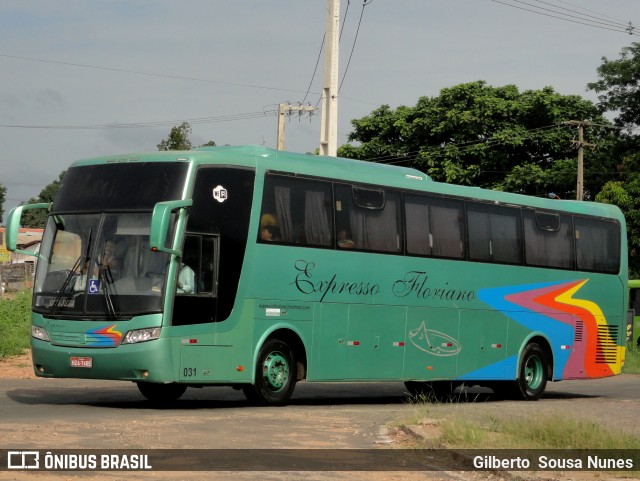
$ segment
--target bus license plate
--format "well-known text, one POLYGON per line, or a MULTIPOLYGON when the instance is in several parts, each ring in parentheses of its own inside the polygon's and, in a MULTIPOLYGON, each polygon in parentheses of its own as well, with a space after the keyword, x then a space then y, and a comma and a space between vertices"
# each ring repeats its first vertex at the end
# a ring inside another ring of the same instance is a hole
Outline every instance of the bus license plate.
POLYGON ((70 357, 71 367, 86 368, 92 368, 92 358, 90 357, 70 357))

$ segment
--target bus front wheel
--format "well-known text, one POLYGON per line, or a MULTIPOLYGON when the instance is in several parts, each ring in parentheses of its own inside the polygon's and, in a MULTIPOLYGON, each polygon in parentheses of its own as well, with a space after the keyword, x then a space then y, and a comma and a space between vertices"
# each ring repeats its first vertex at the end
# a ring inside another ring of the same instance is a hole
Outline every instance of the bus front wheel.
POLYGON ((259 351, 256 367, 255 384, 245 386, 243 390, 247 398, 251 401, 263 405, 271 405, 280 406, 286 404, 292 395, 296 381, 296 361, 292 350, 286 342, 275 338, 266 341, 259 351))
POLYGON ((138 382, 137 386, 142 395, 150 401, 155 402, 171 402, 175 401, 183 395, 187 388, 187 386, 183 384, 172 383, 170 384, 164 384, 144 382, 138 382))
POLYGON ((522 354, 518 371, 518 376, 513 387, 515 395, 526 400, 538 400, 544 392, 546 387, 549 365, 546 351, 540 347, 537 343, 530 343, 525 348, 522 354))

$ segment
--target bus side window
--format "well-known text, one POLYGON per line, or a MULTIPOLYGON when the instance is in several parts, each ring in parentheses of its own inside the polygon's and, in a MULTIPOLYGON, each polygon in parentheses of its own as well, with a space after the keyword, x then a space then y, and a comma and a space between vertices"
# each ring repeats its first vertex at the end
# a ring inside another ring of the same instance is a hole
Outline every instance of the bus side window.
POLYGON ((467 202, 467 220, 469 244, 469 256, 470 260, 486 262, 506 263, 518 265, 522 263, 522 237, 520 208, 494 205, 483 203, 467 202))
POLYGON ((571 269, 575 267, 574 257, 573 228, 571 216, 565 214, 541 212, 526 208, 523 213, 523 218, 525 238, 525 257, 527 265, 556 268, 571 269))
POLYGON ((576 216, 574 219, 575 225, 575 230, 577 266, 578 270, 612 273, 613 274, 618 273, 620 266, 619 262, 620 256, 620 226, 615 222, 589 218, 584 218, 576 216))
POLYGON ((217 239, 213 236, 198 235, 188 234, 185 239, 183 253, 178 278, 177 294, 187 294, 212 295, 216 294, 215 289, 217 285, 215 273, 217 268, 217 263, 215 247, 217 239))
POLYGON ((376 188, 369 188, 340 184, 335 184, 335 199, 336 223, 338 232, 345 230, 349 233, 356 249, 393 253, 401 253, 403 244, 400 223, 400 197, 397 192, 376 188))
POLYGON ((407 243, 407 253, 417 255, 462 259, 465 255, 464 247, 465 243, 463 203, 458 200, 433 198, 425 196, 407 195, 405 199, 405 208, 407 243))
POLYGON ((331 185, 327 182, 293 178, 286 176, 268 175, 265 180, 265 184, 260 221, 258 236, 258 241, 263 243, 276 242, 313 247, 330 247, 333 242, 333 233, 331 203, 331 185))

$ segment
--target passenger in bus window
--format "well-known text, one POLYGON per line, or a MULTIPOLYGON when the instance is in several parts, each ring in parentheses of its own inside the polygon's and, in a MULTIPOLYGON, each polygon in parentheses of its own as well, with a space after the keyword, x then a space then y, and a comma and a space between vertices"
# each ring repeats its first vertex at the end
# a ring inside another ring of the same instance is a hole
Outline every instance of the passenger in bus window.
POLYGON ((270 242, 275 241, 279 241, 278 230, 277 226, 269 225, 265 225, 261 227, 260 234, 260 239, 263 241, 270 242))
POLYGON ((261 216, 260 225, 260 230, 259 235, 261 241, 271 242, 280 240, 279 235, 279 230, 277 221, 275 215, 268 213, 266 213, 261 216))
POLYGON ((343 248, 353 248, 355 247, 355 243, 351 238, 349 231, 347 229, 343 229, 339 231, 338 236, 338 247, 343 248))
POLYGON ((181 263, 180 271, 178 276, 177 293, 182 294, 191 294, 195 293, 195 273, 187 264, 181 263))

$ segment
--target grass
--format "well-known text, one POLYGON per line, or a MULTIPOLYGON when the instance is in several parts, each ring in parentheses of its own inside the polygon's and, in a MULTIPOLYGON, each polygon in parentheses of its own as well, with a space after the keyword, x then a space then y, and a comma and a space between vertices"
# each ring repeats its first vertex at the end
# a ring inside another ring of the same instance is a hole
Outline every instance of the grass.
POLYGON ((623 370, 624 373, 631 374, 640 374, 640 349, 635 344, 629 343, 626 350, 625 357, 625 364, 623 370))
MULTIPOLYGON (((457 449, 566 449, 640 449, 640 438, 607 428, 596 422, 574 419, 558 415, 536 416, 533 423, 530 416, 515 417, 511 415, 501 417, 488 414, 484 419, 479 421, 462 417, 433 419, 433 417, 428 418, 427 424, 437 425, 436 435, 417 441, 416 448, 436 449, 440 448, 457 449)), ((422 421, 419 414, 414 414, 397 426, 420 425, 422 421)), ((429 412, 426 406, 424 412, 429 412)))
POLYGON ((461 419, 447 419, 442 422, 442 435, 439 441, 443 446, 463 448, 486 448, 490 446, 497 449, 565 449, 569 447, 573 449, 640 449, 640 439, 634 436, 624 434, 604 427, 594 422, 572 419, 565 416, 553 415, 544 417, 537 417, 534 423, 529 416, 521 419, 489 417, 483 424, 461 419))
POLYGON ((11 356, 22 354, 25 350, 29 348, 30 336, 30 323, 31 291, 21 291, 10 297, 6 297, 0 301, 0 359, 11 356))

